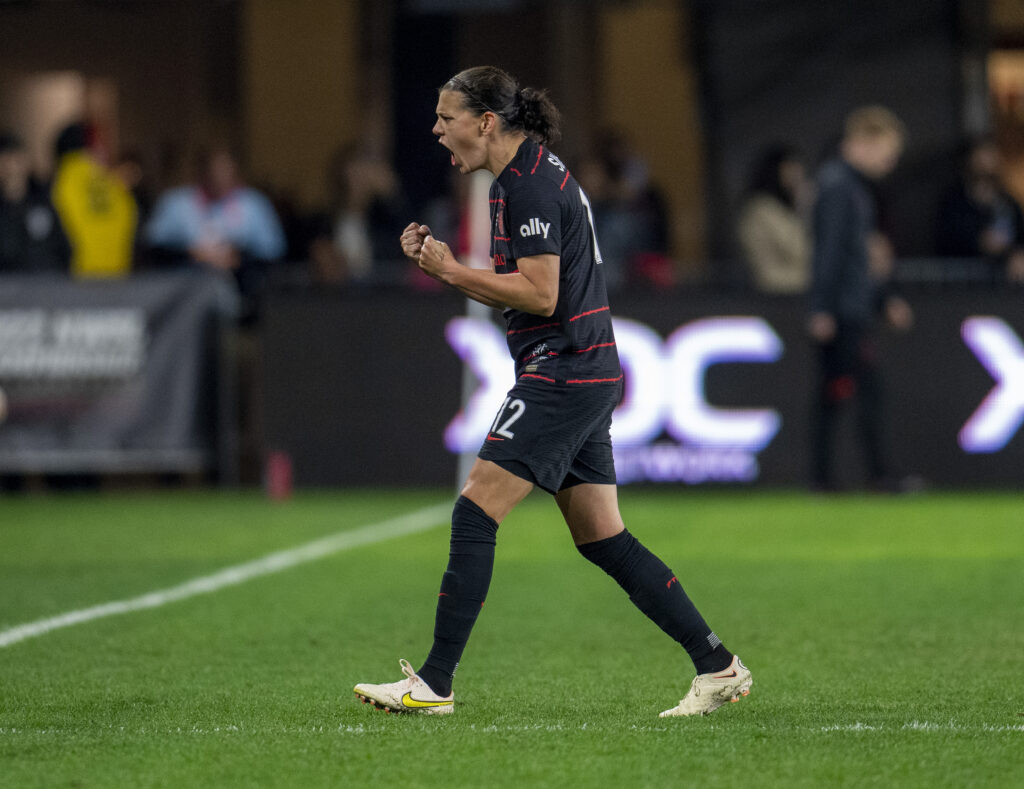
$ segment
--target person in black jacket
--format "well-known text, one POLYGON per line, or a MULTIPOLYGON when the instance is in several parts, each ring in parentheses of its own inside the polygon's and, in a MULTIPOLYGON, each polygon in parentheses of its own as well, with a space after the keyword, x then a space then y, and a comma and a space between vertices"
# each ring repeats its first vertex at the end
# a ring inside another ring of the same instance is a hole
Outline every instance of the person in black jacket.
POLYGON ((70 247, 50 198, 48 187, 31 178, 29 157, 20 140, 11 133, 0 132, 0 273, 33 273, 48 272, 67 273, 71 251, 70 247))
POLYGON ((831 462, 833 435, 842 406, 855 397, 860 400, 860 430, 867 456, 869 480, 873 487, 889 487, 892 483, 882 447, 880 402, 874 345, 869 331, 879 310, 896 327, 908 328, 913 318, 907 302, 885 290, 884 281, 892 262, 888 244, 877 230, 877 207, 872 182, 892 173, 902 152, 905 135, 903 123, 884 107, 873 106, 857 109, 847 117, 839 157, 824 164, 818 176, 818 195, 814 210, 811 300, 808 331, 818 348, 821 373, 813 423, 812 482, 816 489, 827 490, 835 488, 831 462))

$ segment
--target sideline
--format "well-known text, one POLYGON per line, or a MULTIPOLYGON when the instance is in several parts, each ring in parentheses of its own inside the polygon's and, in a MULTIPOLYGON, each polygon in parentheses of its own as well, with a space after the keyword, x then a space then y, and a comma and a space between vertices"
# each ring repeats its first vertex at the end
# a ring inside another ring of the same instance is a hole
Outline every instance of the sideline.
POLYGON ((202 594, 206 594, 262 576, 278 572, 346 550, 428 530, 449 521, 451 504, 447 503, 422 509, 377 523, 338 533, 289 549, 269 554, 252 561, 228 567, 213 574, 192 579, 176 586, 151 592, 135 598, 110 602, 19 625, 0 632, 0 649, 66 627, 106 617, 154 608, 202 594))

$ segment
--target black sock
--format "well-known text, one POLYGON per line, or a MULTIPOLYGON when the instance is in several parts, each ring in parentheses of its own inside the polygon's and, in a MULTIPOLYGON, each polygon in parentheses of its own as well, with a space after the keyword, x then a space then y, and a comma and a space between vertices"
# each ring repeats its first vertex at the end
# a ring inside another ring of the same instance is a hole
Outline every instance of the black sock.
POLYGON ((492 573, 498 524, 471 500, 460 495, 453 509, 449 562, 441 584, 436 613, 433 646, 418 674, 438 695, 445 696, 450 694, 454 674, 474 624, 486 597, 492 573))
POLYGON ((626 529, 613 537, 577 546, 580 553, 615 579, 637 607, 671 637, 683 646, 694 663, 698 674, 719 671, 728 667, 733 657, 709 627, 682 588, 674 573, 659 559, 647 549, 626 529))

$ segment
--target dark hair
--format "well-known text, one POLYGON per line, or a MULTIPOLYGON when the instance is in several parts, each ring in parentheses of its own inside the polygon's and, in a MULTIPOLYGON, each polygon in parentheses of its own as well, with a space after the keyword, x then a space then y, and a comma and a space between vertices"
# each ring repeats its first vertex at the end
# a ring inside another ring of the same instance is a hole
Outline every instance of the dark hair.
POLYGON ((480 66, 461 71, 445 83, 439 90, 459 92, 464 96, 464 107, 477 115, 490 111, 499 117, 506 130, 520 130, 543 145, 560 139, 560 113, 548 96, 546 91, 532 88, 520 88, 516 80, 509 74, 501 69, 491 66, 480 66))
POLYGON ((770 194, 791 207, 794 203, 794 197, 788 194, 781 181, 780 170, 782 163, 790 161, 801 161, 798 153, 793 147, 783 144, 777 144, 769 147, 758 158, 752 170, 750 182, 748 188, 748 194, 761 193, 770 194))
POLYGON ((55 152, 58 159, 67 153, 84 149, 88 147, 89 141, 89 130, 87 126, 84 122, 75 122, 64 127, 59 133, 55 143, 55 152))

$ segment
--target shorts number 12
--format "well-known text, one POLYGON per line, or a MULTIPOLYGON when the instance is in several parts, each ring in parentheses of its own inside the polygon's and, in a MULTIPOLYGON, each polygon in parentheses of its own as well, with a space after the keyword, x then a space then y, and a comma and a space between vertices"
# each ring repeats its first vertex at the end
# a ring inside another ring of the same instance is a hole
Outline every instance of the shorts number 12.
POLYGON ((520 399, 513 399, 507 396, 495 419, 491 427, 491 432, 503 437, 510 439, 514 439, 514 434, 509 428, 522 416, 526 409, 526 403, 520 399), (506 412, 508 413, 508 418, 498 427, 499 423, 506 412))

